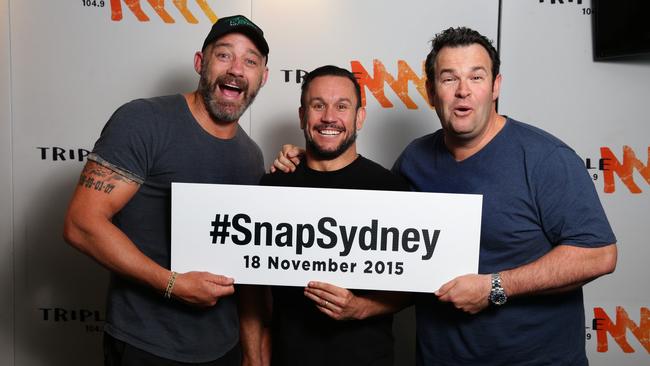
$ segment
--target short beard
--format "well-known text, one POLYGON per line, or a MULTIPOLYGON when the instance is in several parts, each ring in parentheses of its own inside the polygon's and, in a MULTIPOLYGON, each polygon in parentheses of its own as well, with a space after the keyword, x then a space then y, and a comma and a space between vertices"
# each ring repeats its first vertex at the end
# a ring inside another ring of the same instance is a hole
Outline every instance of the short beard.
POLYGON ((198 90, 203 99, 208 112, 211 117, 214 121, 228 123, 237 122, 251 103, 253 102, 259 90, 259 87, 248 92, 248 84, 245 79, 238 79, 227 75, 223 75, 217 78, 210 84, 207 78, 207 67, 203 67, 200 76, 200 81, 198 90), (214 93, 220 84, 224 84, 232 81, 236 82, 238 86, 242 88, 242 93, 244 93, 244 98, 242 103, 237 109, 236 104, 220 102, 214 99, 214 93), (236 108, 233 112, 228 112, 228 109, 236 108))
POLYGON ((308 134, 307 129, 304 130, 304 134, 306 143, 306 148, 313 156, 315 158, 319 160, 332 160, 338 157, 350 148, 350 147, 356 140, 357 134, 356 125, 356 121, 353 133, 334 150, 324 150, 319 147, 308 134))

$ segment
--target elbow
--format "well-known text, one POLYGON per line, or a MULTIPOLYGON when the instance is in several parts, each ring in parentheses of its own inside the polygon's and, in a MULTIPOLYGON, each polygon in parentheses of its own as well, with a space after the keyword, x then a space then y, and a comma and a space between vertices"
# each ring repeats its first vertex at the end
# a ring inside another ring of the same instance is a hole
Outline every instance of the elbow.
POLYGON ((597 276, 600 276, 612 273, 615 271, 617 262, 617 248, 616 244, 610 244, 610 245, 603 247, 599 262, 600 264, 598 267, 598 272, 597 276))
POLYGON ((617 262, 617 246, 616 244, 612 244, 607 247, 607 250, 604 262, 605 262, 605 270, 604 274, 607 274, 612 273, 615 271, 617 262))
POLYGON ((68 213, 65 218, 63 230, 63 238, 66 243, 75 248, 83 252, 85 252, 83 243, 85 238, 84 231, 72 215, 68 213))

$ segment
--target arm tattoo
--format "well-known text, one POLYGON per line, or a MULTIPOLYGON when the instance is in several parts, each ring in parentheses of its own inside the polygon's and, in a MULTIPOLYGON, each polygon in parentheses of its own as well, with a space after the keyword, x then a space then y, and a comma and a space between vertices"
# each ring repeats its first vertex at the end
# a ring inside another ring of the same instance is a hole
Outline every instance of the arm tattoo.
POLYGON ((106 167, 96 164, 92 166, 87 165, 81 173, 78 185, 90 189, 103 192, 109 195, 115 187, 115 183, 119 181, 125 182, 128 184, 137 184, 136 182, 125 177, 117 173, 106 167))

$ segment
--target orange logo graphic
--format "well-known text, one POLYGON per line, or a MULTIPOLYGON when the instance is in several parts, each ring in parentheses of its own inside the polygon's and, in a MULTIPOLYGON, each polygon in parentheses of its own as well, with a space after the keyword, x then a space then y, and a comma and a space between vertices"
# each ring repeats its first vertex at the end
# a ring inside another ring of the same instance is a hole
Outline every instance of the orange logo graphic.
MULTIPOLYGON (((111 19, 114 21, 120 21, 123 17, 121 2, 123 1, 140 22, 146 22, 150 20, 143 10, 140 5, 140 0, 110 0, 111 10, 111 19)), ((165 9, 165 0, 146 0, 148 2, 159 17, 166 23, 175 23, 174 19, 165 9)), ((188 23, 196 24, 198 21, 190 11, 187 6, 188 0, 172 0, 172 2, 188 23)), ((218 18, 207 3, 207 0, 196 0, 196 2, 212 23, 216 22, 218 18)))
POLYGON ((365 88, 367 88, 383 108, 391 108, 395 105, 384 95, 384 83, 387 83, 408 109, 418 109, 418 105, 410 98, 408 91, 409 82, 413 83, 426 104, 428 105, 425 85, 426 79, 426 75, 424 71, 424 62, 422 66, 422 76, 419 76, 404 60, 398 60, 398 74, 396 78, 388 72, 380 60, 373 60, 373 75, 372 77, 359 61, 353 60, 351 63, 351 69, 357 78, 361 87, 362 97, 362 104, 366 106, 366 97, 365 88))
POLYGON ((614 323, 601 307, 594 308, 593 328, 596 332, 597 338, 597 352, 607 352, 609 348, 608 339, 608 333, 625 353, 634 353, 635 351, 628 342, 626 336, 626 330, 630 330, 632 334, 650 355, 650 310, 645 307, 641 307, 640 312, 640 319, 638 325, 630 319, 624 308, 620 306, 616 308, 616 320, 614 323))
POLYGON ((633 173, 635 168, 648 184, 650 184, 650 147, 648 147, 646 164, 644 165, 642 161, 637 158, 633 150, 628 146, 623 146, 623 162, 621 163, 608 147, 601 147, 601 156, 603 160, 607 162, 604 166, 603 172, 604 188, 604 193, 611 193, 615 192, 614 173, 618 176, 631 193, 637 194, 642 192, 638 185, 634 182, 633 173))

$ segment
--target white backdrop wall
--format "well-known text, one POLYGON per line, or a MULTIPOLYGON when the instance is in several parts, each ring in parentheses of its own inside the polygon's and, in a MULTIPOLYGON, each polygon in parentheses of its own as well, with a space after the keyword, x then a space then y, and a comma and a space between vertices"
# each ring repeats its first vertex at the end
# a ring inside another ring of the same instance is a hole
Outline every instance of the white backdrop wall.
POLYGON ((13 365, 13 359, 14 340, 13 334, 14 314, 14 298, 13 294, 14 286, 12 227, 12 161, 11 157, 12 147, 11 121, 10 84, 10 71, 9 44, 10 40, 9 31, 9 7, 8 0, 0 0, 0 146, 0 196, 0 292, 3 296, 0 296, 0 363, 4 365, 13 365))
MULTIPOLYGON (((282 143, 303 143, 297 117, 300 74, 324 64, 336 64, 360 72, 369 116, 358 140, 361 153, 389 168, 408 141, 439 128, 439 122, 423 95, 423 63, 432 35, 445 28, 465 24, 496 40, 500 37, 503 81, 499 112, 546 129, 570 144, 585 160, 621 245, 618 271, 586 287, 587 351, 592 365, 636 365, 650 362, 649 270, 647 266, 649 227, 647 219, 650 196, 650 122, 644 110, 650 85, 650 59, 646 58, 605 63, 592 62, 589 1, 491 0, 403 0, 398 2, 370 0, 223 0, 189 1, 183 12, 168 0, 158 15, 147 1, 133 2, 140 7, 133 12, 124 1, 66 0, 0 0, 0 86, 1 170, 10 173, 0 176, 1 285, 0 316, 0 361, 4 365, 85 365, 101 363, 101 341, 107 273, 97 264, 67 246, 61 238, 63 214, 87 154, 112 111, 130 99, 194 90, 198 79, 191 62, 214 18, 239 13, 251 18, 264 29, 271 48, 269 81, 241 123, 262 148, 268 164, 282 143), (597 169, 603 157, 609 168, 597 169)), ((397 323, 398 365, 413 365, 413 313, 401 313, 397 323)))

